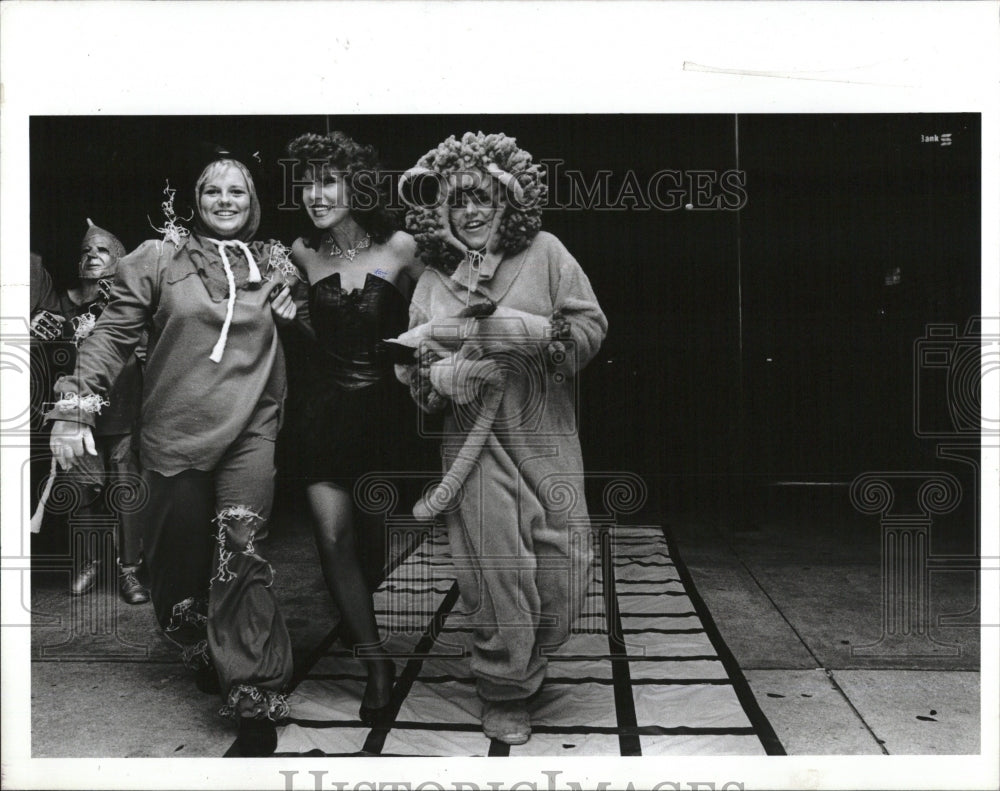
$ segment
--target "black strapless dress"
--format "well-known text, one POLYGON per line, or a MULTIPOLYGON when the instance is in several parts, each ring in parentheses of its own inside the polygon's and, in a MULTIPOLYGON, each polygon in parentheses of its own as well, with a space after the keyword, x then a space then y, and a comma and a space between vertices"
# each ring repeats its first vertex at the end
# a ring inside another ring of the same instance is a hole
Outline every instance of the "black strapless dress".
POLYGON ((417 414, 406 387, 396 381, 391 354, 383 341, 403 333, 408 327, 408 302, 392 283, 369 273, 363 288, 348 292, 342 288, 339 272, 311 284, 309 292, 310 318, 318 340, 308 371, 302 372, 301 392, 293 395, 290 421, 295 443, 291 453, 297 458, 298 476, 307 482, 330 481, 349 486, 364 474, 379 472, 396 473, 411 465, 417 433, 417 414))

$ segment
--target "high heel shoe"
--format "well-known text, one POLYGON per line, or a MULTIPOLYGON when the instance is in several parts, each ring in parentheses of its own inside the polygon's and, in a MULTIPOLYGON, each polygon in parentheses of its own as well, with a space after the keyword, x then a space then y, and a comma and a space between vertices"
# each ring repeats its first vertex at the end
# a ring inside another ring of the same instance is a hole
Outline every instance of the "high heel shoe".
POLYGON ((390 663, 390 678, 389 685, 390 693, 388 701, 382 705, 376 707, 366 705, 362 703, 359 710, 359 718, 363 724, 369 727, 378 727, 387 724, 391 719, 393 715, 394 705, 394 697, 393 695, 396 673, 395 663, 390 663))
POLYGON ((211 663, 200 667, 195 672, 195 683, 197 688, 203 693, 216 695, 221 693, 221 686, 215 664, 211 663))

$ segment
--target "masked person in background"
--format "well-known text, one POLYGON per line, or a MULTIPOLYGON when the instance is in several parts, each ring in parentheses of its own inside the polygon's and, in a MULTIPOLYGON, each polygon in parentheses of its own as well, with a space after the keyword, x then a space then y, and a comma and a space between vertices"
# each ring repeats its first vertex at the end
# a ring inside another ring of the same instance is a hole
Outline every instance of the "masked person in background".
POLYGON ((110 402, 111 384, 150 325, 141 414, 140 450, 145 503, 140 515, 154 611, 166 636, 182 647, 184 662, 194 670, 200 690, 224 694, 222 713, 239 723, 238 747, 242 755, 268 755, 276 745, 275 721, 289 714, 285 693, 293 670, 289 635, 272 591, 273 570, 253 544, 270 515, 274 483, 274 449, 285 393, 284 359, 274 319, 291 320, 296 312, 285 278, 290 264, 281 245, 252 241, 260 220, 260 206, 249 169, 222 151, 199 175, 194 188, 195 228, 190 234, 169 216, 165 241, 148 240, 123 260, 111 301, 85 344, 81 346, 73 374, 56 382, 57 401, 52 411, 51 449, 64 467, 72 467, 95 450, 90 428, 110 402))
POLYGON ((413 509, 418 518, 444 517, 464 610, 471 632, 471 668, 483 706, 482 725, 485 735, 513 745, 528 741, 531 731, 528 701, 544 681, 548 652, 565 641, 585 599, 592 555, 589 520, 584 493, 582 454, 576 430, 572 377, 598 352, 608 325, 583 269, 556 237, 540 230, 545 191, 541 168, 507 135, 469 132, 459 140, 452 136, 422 157, 400 182, 400 195, 409 206, 407 224, 428 267, 414 291, 410 308, 410 328, 427 342, 418 345, 419 363, 396 369, 423 410, 444 409, 444 482, 413 509))
MULTIPOLYGON (((118 587, 121 598, 129 604, 149 602, 149 592, 138 578, 141 561, 141 526, 131 506, 136 500, 140 486, 138 460, 133 441, 133 432, 138 416, 142 387, 141 358, 143 351, 140 344, 121 369, 108 396, 109 406, 96 418, 93 429, 96 454, 83 457, 73 470, 62 475, 55 485, 69 485, 76 491, 73 500, 78 515, 107 513, 117 517, 118 587)), ((90 335, 109 302, 112 286, 125 250, 121 242, 111 233, 95 225, 88 219, 88 228, 81 243, 78 285, 59 295, 57 312, 42 310, 34 315, 30 324, 33 338, 65 347, 64 361, 55 365, 56 373, 73 372, 78 350, 90 335)), ((73 595, 84 595, 94 590, 102 564, 110 560, 101 557, 98 547, 85 542, 71 586, 73 595)), ((33 529, 39 528, 44 502, 33 519, 33 529)))

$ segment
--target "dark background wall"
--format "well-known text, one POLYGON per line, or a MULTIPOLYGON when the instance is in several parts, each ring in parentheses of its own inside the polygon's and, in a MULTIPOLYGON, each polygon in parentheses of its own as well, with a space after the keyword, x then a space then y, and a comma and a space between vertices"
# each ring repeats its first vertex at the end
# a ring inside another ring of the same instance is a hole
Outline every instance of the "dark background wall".
POLYGON ((165 178, 186 195, 189 151, 200 141, 214 141, 261 157, 262 236, 289 242, 309 228, 302 211, 277 211, 282 186, 277 161, 286 142, 298 133, 337 128, 378 147, 387 168, 403 170, 444 137, 470 130, 505 131, 540 160, 561 160, 588 184, 605 177, 607 204, 625 188, 621 207, 548 208, 543 225, 562 239, 583 265, 611 322, 607 343, 581 379, 581 435, 590 470, 635 472, 647 479, 653 504, 669 508, 692 493, 723 492, 740 475, 762 480, 789 479, 846 480, 869 469, 927 469, 934 464, 934 443, 913 436, 913 345, 929 322, 963 325, 979 311, 980 140, 978 115, 902 115, 468 116, 34 117, 31 122, 31 240, 60 286, 71 283, 86 216, 117 234, 129 248, 156 234, 165 178), (642 208, 642 199, 627 200, 629 173, 642 190, 662 170, 720 172, 737 168, 745 172, 746 203, 739 212, 707 207, 718 194, 684 196, 691 209, 642 208), (921 138, 950 133, 950 146, 921 138))

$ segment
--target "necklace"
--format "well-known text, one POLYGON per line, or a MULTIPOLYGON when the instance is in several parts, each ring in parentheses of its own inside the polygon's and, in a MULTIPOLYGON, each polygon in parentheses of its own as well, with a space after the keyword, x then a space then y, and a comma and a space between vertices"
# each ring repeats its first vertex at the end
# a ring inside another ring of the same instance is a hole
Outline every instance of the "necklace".
POLYGON ((340 246, 335 241, 332 233, 328 233, 327 236, 332 248, 329 254, 332 257, 345 257, 348 261, 353 261, 360 250, 370 247, 372 242, 372 236, 367 232, 364 237, 353 245, 349 246, 346 250, 342 250, 340 246))

